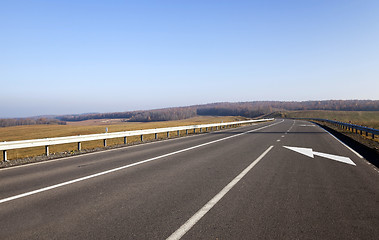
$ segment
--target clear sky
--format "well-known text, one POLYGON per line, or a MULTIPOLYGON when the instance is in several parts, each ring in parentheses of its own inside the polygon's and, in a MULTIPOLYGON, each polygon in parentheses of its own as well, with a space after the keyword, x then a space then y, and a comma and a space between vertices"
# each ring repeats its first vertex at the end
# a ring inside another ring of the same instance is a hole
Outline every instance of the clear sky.
POLYGON ((379 0, 338 1, 334 0, 263 1, 213 0, 133 1, 59 0, 36 1, 0 0, 0 117, 20 117, 50 114, 60 114, 123 111, 189 105, 225 101, 287 100, 366 99, 379 100, 379 0))

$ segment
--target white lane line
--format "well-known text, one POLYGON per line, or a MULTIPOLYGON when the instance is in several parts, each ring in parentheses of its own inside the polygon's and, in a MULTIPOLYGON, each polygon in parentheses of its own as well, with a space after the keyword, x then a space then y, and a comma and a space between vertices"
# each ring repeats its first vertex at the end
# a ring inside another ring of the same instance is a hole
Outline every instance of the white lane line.
POLYGON ((279 139, 275 141, 279 142, 282 140, 279 139))
POLYGON ((226 195, 247 173, 273 148, 273 146, 271 146, 264 152, 254 161, 246 168, 226 186, 216 195, 197 212, 188 220, 177 230, 171 235, 166 239, 168 240, 178 240, 192 228, 208 211, 212 209, 214 205, 226 195))
POLYGON ((286 134, 291 131, 296 121, 297 120, 294 120, 292 125, 291 126, 286 132, 285 134, 286 134))
POLYGON ((191 147, 180 150, 159 156, 131 164, 112 169, 94 174, 87 176, 75 179, 54 185, 39 189, 21 194, 6 198, 0 200, 0 204, 6 202, 10 201, 35 194, 50 190, 67 185, 82 181, 103 175, 118 171, 124 169, 128 168, 145 163, 160 159, 166 157, 174 155, 180 153, 198 148, 204 146, 222 141, 239 136, 252 132, 260 130, 280 123, 285 120, 279 122, 259 128, 248 131, 220 139, 205 143, 191 147))
MULTIPOLYGON (((107 149, 98 151, 85 153, 71 156, 61 157, 63 158, 54 159, 38 162, 31 163, 20 165, 10 167, 0 168, 0 171, 12 170, 18 168, 28 167, 30 166, 44 164, 51 163, 59 161, 63 161, 68 159, 75 158, 97 154, 106 153, 104 152, 118 151, 127 148, 133 148, 145 146, 151 144, 156 144, 164 142, 174 141, 186 138, 190 138, 200 136, 202 136, 198 134, 193 134, 195 135, 186 135, 174 138, 165 139, 161 139, 157 141, 147 142, 143 142, 142 144, 130 145, 115 148, 111 149, 107 149)), ((221 130, 218 132, 229 132, 234 130, 236 129, 229 129, 225 130, 221 130)), ((203 135, 211 134, 214 132, 206 132, 208 133, 203 133, 203 135)), ((264 124, 265 122, 263 123, 258 123, 254 125, 257 126, 260 124, 264 124)), ((237 127, 240 128, 245 128, 249 126, 244 126, 242 127, 237 127)))
POLYGON ((322 129, 330 135, 339 142, 347 148, 356 155, 360 158, 363 159, 363 156, 362 156, 357 152, 344 143, 328 131, 326 129, 322 128, 320 129, 322 129))

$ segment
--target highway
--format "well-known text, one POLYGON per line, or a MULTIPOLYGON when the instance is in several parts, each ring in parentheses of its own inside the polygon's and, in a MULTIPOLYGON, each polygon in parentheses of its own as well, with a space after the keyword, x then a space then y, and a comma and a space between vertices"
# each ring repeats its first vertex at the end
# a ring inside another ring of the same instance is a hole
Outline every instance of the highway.
POLYGON ((0 239, 379 239, 379 173, 377 169, 320 127, 309 122, 277 119, 275 121, 191 136, 143 144, 0 170, 0 239))

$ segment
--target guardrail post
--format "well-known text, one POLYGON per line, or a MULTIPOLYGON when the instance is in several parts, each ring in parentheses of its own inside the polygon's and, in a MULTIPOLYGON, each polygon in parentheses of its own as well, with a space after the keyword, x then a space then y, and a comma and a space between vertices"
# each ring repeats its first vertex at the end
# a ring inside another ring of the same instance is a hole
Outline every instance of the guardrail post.
POLYGON ((78 151, 81 151, 81 142, 78 142, 78 151))
POLYGON ((170 134, 169 136, 169 132, 167 132, 167 138, 169 138, 170 134))
POLYGON ((155 133, 155 139, 158 139, 158 133, 155 133))
POLYGON ((127 137, 125 135, 124 140, 124 144, 127 144, 127 137))
POLYGON ((143 135, 139 136, 141 137, 141 142, 143 142, 143 135))
POLYGON ((4 162, 8 161, 7 158, 7 150, 3 150, 3 160, 4 162))
POLYGON ((46 156, 49 156, 49 146, 47 146, 49 145, 45 146, 45 152, 46 156))
POLYGON ((106 147, 107 145, 107 139, 103 139, 103 146, 106 147))

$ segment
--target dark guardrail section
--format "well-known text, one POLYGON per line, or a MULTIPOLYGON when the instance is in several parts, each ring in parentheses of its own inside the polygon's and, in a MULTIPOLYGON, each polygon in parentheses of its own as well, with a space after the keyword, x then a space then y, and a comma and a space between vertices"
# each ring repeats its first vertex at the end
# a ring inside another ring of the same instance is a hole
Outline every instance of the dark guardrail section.
MULTIPOLYGON (((379 168, 379 151, 378 147, 374 147, 370 144, 368 145, 347 136, 327 126, 323 125, 322 127, 326 129, 343 142, 354 149, 354 150, 358 152, 367 160, 372 164, 379 168)), ((379 129, 370 128, 358 125, 347 123, 331 120, 325 119, 309 118, 301 120, 307 120, 314 121, 314 123, 319 124, 321 122, 329 123, 333 125, 355 133, 363 135, 364 133, 368 137, 374 138, 379 136, 379 129)))
POLYGON ((363 131, 366 134, 364 135, 369 136, 370 133, 373 140, 375 137, 375 135, 379 136, 379 131, 378 129, 366 127, 358 125, 331 120, 325 119, 314 118, 310 118, 306 120, 311 120, 327 122, 339 127, 343 128, 343 129, 351 131, 361 135, 363 135, 363 131))

